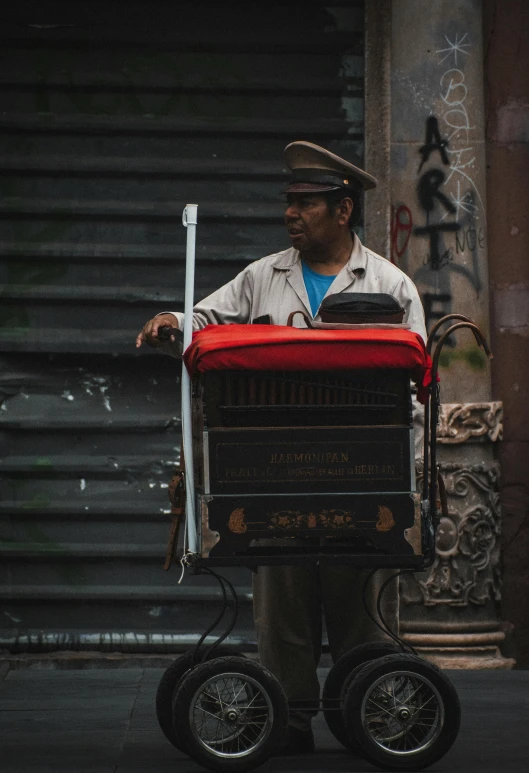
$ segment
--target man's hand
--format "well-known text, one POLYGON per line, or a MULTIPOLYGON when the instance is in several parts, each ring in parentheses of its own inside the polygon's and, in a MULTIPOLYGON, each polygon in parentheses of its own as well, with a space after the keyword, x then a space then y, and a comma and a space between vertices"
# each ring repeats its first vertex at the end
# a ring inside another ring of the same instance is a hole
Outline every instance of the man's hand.
MULTIPOLYGON (((173 328, 178 328, 178 322, 176 317, 172 314, 160 314, 147 322, 136 338, 136 348, 140 348, 143 342, 154 348, 157 348, 162 345, 162 340, 161 342, 158 336, 158 332, 159 328, 166 326, 173 328)), ((175 336, 170 337, 171 342, 175 342, 175 336)))

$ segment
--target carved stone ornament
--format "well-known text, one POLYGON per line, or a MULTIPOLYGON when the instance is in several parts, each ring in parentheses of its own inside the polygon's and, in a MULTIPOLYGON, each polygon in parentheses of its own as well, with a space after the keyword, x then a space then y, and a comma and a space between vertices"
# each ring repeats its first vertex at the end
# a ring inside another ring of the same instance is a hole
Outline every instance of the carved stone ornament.
POLYGON ((501 598, 500 559, 500 516, 498 487, 499 465, 493 462, 468 466, 452 463, 441 464, 440 469, 446 486, 448 498, 448 517, 441 518, 436 537, 436 558, 425 576, 408 581, 400 597, 405 604, 423 603, 426 607, 445 605, 453 607, 481 606, 501 598))
POLYGON ((437 439, 440 444, 459 444, 474 440, 496 442, 501 440, 503 435, 503 405, 501 401, 494 401, 490 402, 470 403, 442 403, 437 432, 437 439))

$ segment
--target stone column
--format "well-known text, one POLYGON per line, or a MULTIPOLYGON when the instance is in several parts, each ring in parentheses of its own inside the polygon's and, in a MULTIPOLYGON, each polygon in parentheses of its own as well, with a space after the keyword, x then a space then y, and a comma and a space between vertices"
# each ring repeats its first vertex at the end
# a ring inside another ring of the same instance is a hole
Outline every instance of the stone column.
POLYGON ((502 403, 495 401, 475 403, 443 403, 438 431, 438 453, 440 468, 447 489, 448 515, 441 518, 437 534, 435 562, 428 572, 406 577, 401 585, 401 634, 421 655, 445 668, 512 668, 515 661, 502 657, 499 648, 505 637, 498 619, 497 608, 501 590, 500 549, 499 466, 494 457, 494 445, 502 438, 502 403))
MULTIPOLYGON (((488 338, 489 318, 483 88, 482 19, 480 0, 429 1, 419 0, 394 0, 391 5, 391 260, 414 280, 422 297, 428 329, 443 315, 456 311, 472 318, 488 338)), ((448 490, 449 514, 438 530, 436 562, 424 576, 408 577, 402 581, 401 629, 406 639, 424 655, 446 667, 512 667, 512 662, 501 657, 498 647, 503 638, 496 607, 500 596, 498 478, 495 445, 501 434, 501 404, 492 402, 489 363, 469 331, 458 332, 445 346, 441 360, 441 397, 443 405, 439 435, 440 446, 438 457, 448 490)))

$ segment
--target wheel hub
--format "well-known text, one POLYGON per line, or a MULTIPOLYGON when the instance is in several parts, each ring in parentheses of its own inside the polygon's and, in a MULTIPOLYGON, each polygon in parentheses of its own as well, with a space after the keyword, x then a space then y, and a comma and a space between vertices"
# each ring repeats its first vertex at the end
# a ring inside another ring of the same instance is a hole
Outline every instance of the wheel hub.
POLYGON ((236 722, 239 718, 239 711, 232 707, 231 707, 224 710, 223 715, 223 720, 232 723, 236 722))
POLYGON ((398 718, 402 721, 405 722, 409 721, 412 715, 412 714, 409 708, 405 706, 404 706, 400 708, 399 709, 397 713, 398 718))

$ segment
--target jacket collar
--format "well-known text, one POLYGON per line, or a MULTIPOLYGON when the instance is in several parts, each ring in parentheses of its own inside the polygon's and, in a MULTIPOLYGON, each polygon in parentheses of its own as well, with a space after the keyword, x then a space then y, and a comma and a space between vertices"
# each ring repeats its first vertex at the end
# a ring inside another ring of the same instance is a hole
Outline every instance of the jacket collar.
MULTIPOLYGON (((312 313, 303 275, 300 254, 297 250, 291 248, 275 255, 271 265, 277 269, 285 272, 286 279, 311 317, 312 313)), ((355 235, 352 252, 348 262, 341 270, 334 280, 326 295, 341 292, 350 287, 354 282, 357 276, 361 276, 365 271, 367 260, 367 254, 358 237, 355 235)), ((315 315, 317 320, 319 315, 315 315)))

